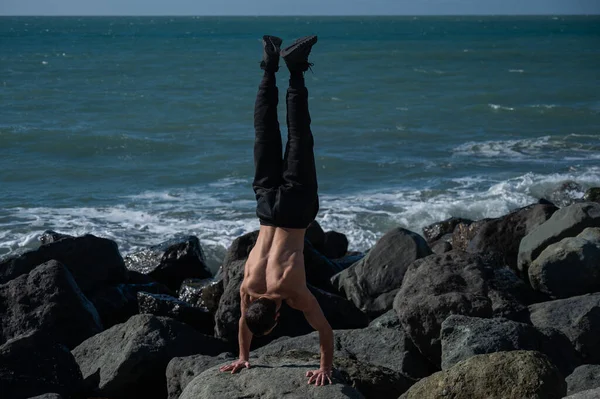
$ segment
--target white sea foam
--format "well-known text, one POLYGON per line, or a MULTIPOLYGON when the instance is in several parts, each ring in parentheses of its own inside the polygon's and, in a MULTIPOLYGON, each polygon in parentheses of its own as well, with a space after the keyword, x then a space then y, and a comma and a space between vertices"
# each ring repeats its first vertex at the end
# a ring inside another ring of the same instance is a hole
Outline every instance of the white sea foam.
POLYGON ((495 104, 489 104, 487 105, 495 111, 514 111, 515 109, 516 108, 495 104))
POLYGON ((522 69, 509 69, 508 71, 511 73, 523 73, 526 72, 522 69))

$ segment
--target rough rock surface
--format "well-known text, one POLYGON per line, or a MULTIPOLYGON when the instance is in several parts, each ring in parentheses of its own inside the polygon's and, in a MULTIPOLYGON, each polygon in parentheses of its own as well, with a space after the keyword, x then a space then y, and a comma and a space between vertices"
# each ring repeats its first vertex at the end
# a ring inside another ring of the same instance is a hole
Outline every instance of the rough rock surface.
POLYGON ((600 293, 597 293, 534 304, 529 306, 531 322, 538 328, 549 327, 557 329, 566 335, 580 355, 585 363, 600 363, 600 328, 600 293))
POLYGON ((430 244, 430 247, 433 253, 438 254, 442 254, 450 251, 453 249, 452 245, 449 241, 442 239, 439 240, 434 242, 430 244))
POLYGON ((265 356, 251 362, 255 365, 249 369, 242 370, 239 375, 233 376, 228 373, 219 373, 219 365, 204 372, 192 380, 183 391, 179 399, 238 399, 244 397, 258 399, 318 399, 365 398, 357 389, 343 383, 340 377, 333 377, 334 384, 321 387, 317 387, 307 384, 306 371, 319 369, 319 359, 302 353, 291 352, 274 356, 265 356))
POLYGON ((64 238, 73 238, 73 236, 56 232, 52 230, 45 230, 39 238, 40 243, 43 245, 58 241, 64 238))
POLYGON ((592 187, 587 190, 584 194, 583 199, 584 201, 600 203, 600 187, 592 187))
POLYGON ((458 224, 468 225, 474 222, 469 219, 452 217, 441 222, 434 223, 423 228, 423 236, 429 244, 439 240, 444 236, 452 233, 458 224))
POLYGON ((369 327, 384 328, 389 328, 402 329, 400 321, 394 309, 392 309, 375 319, 370 322, 369 327))
POLYGON ((587 391, 582 391, 566 397, 563 399, 598 399, 600 396, 600 388, 594 388, 596 389, 585 390, 587 391))
POLYGON ((600 365, 585 364, 578 367, 566 378, 567 386, 567 393, 570 395, 579 392, 597 388, 600 388, 600 365))
POLYGON ((138 292, 139 314, 152 314, 156 316, 161 316, 168 317, 186 324, 205 334, 212 335, 214 330, 214 319, 212 314, 204 309, 192 306, 187 303, 169 295, 155 294, 144 292, 138 292))
POLYGON ((548 220, 551 216, 558 208, 553 205, 546 205, 536 204, 521 208, 499 218, 489 220, 481 225, 477 230, 474 236, 468 243, 466 250, 473 253, 495 253, 502 259, 503 263, 512 269, 517 271, 517 260, 519 249, 519 244, 522 238, 538 226, 548 220))
POLYGON ((113 399, 139 397, 149 399, 156 398, 164 399, 167 395, 165 372, 168 363, 172 358, 195 354, 216 355, 228 349, 220 340, 200 333, 185 324, 166 318, 149 315, 135 315, 125 323, 116 325, 109 329, 90 338, 77 347, 72 352, 81 369, 86 384, 96 395, 113 399))
POLYGON ((461 223, 457 224, 452 233, 452 238, 451 243, 454 250, 466 251, 470 241, 474 238, 480 228, 485 224, 492 219, 482 219, 482 220, 466 223, 461 223))
POLYGON ((423 238, 419 235, 402 228, 396 228, 386 233, 376 244, 362 260, 333 277, 332 281, 335 287, 349 299, 362 311, 366 313, 371 317, 376 317, 391 309, 394 297, 400 288, 406 270, 411 263, 418 259, 432 254, 431 250, 423 238))
POLYGON ((0 286, 0 315, 0 345, 12 338, 31 332, 45 336, 47 340, 63 344, 71 349, 89 337, 102 331, 103 327, 99 316, 91 302, 83 295, 69 271, 61 264, 56 261, 50 261, 0 286))
POLYGON ((587 228, 576 237, 568 237, 545 248, 531 264, 528 270, 530 284, 533 288, 554 298, 565 298, 600 291, 600 228, 587 228))
POLYGON ((179 291, 179 299, 199 308, 205 309, 213 314, 217 311, 219 302, 224 290, 222 279, 187 279, 183 281, 179 291))
POLYGON ((20 399, 52 392, 69 397, 79 395, 82 389, 82 374, 70 351, 63 345, 50 342, 30 334, 21 336, 9 341, 0 347, 0 393, 3 398, 20 399))
POLYGON ((231 353, 224 353, 218 356, 196 355, 184 357, 174 357, 169 363, 166 370, 166 374, 168 393, 168 399, 178 399, 184 389, 194 378, 213 366, 221 365, 225 362, 230 362, 236 359, 231 353))
POLYGON ((145 292, 157 294, 174 295, 172 291, 162 284, 154 282, 142 284, 122 284, 105 287, 90 294, 89 298, 98 312, 102 321, 104 328, 109 328, 116 324, 122 323, 126 321, 132 316, 139 313, 137 296, 138 292, 145 292))
POLYGON ((451 315, 443 322, 441 331, 442 349, 442 369, 447 370, 459 362, 475 355, 506 351, 521 350, 534 350, 546 354, 564 375, 570 373, 578 363, 577 356, 569 341, 564 336, 562 342, 557 339, 557 335, 549 335, 528 324, 516 322, 502 318, 486 319, 457 315, 451 315))
POLYGON ((30 399, 62 399, 64 398, 60 395, 55 393, 47 393, 45 394, 29 398, 30 399))
MULTIPOLYGON (((335 357, 346 357, 358 360, 358 361, 388 368, 402 373, 413 378, 422 378, 432 373, 435 369, 418 351, 406 335, 400 330, 388 328, 365 328, 367 329, 344 330, 334 330, 334 343, 335 357)), ((269 354, 273 355, 291 350, 300 350, 315 354, 319 354, 319 337, 317 331, 307 335, 291 338, 283 337, 251 353, 259 356, 269 354)))
POLYGON ((434 255, 418 260, 409 266, 401 288, 394 301, 394 307, 404 329, 421 352, 433 363, 439 367, 441 363, 440 331, 442 323, 450 314, 457 314, 486 318, 498 316, 519 320, 528 309, 523 303, 525 294, 521 294, 520 285, 516 278, 514 283, 505 274, 513 274, 508 268, 500 268, 478 255, 454 250, 442 255, 434 255))
POLYGON ((5 283, 21 275, 26 274, 39 265, 54 259, 66 266, 72 274, 80 289, 87 294, 100 287, 112 284, 124 283, 128 275, 122 258, 118 250, 117 244, 113 241, 88 234, 81 237, 66 237, 54 242, 45 245, 41 245, 38 249, 25 252, 19 255, 7 257, 0 261, 0 284, 5 283))
POLYGON ((213 276, 206 264, 205 257, 199 239, 193 235, 185 237, 172 239, 139 252, 130 255, 125 258, 125 263, 128 269, 136 271, 150 276, 155 280, 164 284, 172 290, 178 290, 182 282, 187 278, 208 278, 213 276))
POLYGON ((543 354, 533 351, 510 351, 479 355, 472 357, 457 364, 450 369, 438 372, 414 384, 400 399, 440 398, 445 397, 456 399, 493 398, 513 398, 558 399, 563 397, 566 392, 566 384, 559 372, 543 354))
POLYGON ((592 202, 583 202, 574 204, 560 209, 553 214, 548 220, 534 229, 521 240, 519 248, 518 260, 517 264, 519 269, 524 275, 528 275, 528 269, 530 265, 541 253, 545 249, 550 245, 558 242, 567 237, 572 237, 576 236, 588 227, 600 227, 600 204, 592 202))

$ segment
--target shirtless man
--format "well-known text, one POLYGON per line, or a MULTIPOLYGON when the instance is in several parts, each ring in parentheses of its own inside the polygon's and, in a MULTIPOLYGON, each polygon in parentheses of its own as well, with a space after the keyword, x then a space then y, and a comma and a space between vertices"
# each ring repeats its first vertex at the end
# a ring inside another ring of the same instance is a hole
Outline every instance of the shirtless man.
POLYGON ((221 372, 230 371, 234 374, 243 368, 249 368, 249 352, 253 335, 260 336, 268 334, 276 327, 280 307, 283 301, 293 308, 302 311, 310 325, 319 332, 321 358, 319 369, 307 372, 308 384, 324 385, 331 380, 333 353, 333 332, 317 301, 307 287, 303 254, 305 230, 314 219, 319 208, 313 144, 308 107, 308 94, 304 80, 304 73, 310 66, 308 59, 312 46, 317 42, 317 36, 309 36, 297 40, 290 46, 280 51, 282 40, 273 36, 263 36, 264 53, 261 67, 265 72, 259 87, 255 105, 254 122, 256 136, 254 148, 255 174, 253 185, 257 203, 256 213, 260 221, 260 231, 257 241, 246 262, 244 280, 240 288, 241 306, 241 317, 239 321, 239 360, 220 368, 221 372), (286 95, 288 140, 282 161, 282 143, 277 116, 278 92, 275 75, 278 70, 280 52, 290 72, 289 88, 286 95))

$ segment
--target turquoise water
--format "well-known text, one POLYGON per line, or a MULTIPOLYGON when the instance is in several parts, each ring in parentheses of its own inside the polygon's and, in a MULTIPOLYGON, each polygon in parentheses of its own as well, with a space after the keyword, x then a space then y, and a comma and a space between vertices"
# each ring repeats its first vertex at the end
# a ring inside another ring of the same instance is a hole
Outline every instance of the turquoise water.
MULTIPOLYGON (((477 218, 498 216, 543 197, 552 197, 565 182, 576 182, 568 195, 578 198, 587 187, 600 185, 600 17, 491 17, 165 18, 3 18, 0 26, 0 254, 36 245, 39 234, 46 228, 74 234, 91 233, 115 239, 124 253, 181 234, 199 235, 214 267, 233 238, 257 228, 252 189, 253 102, 260 76, 261 36, 266 33, 280 35, 286 44, 299 36, 316 33, 320 38, 312 53, 313 71, 306 74, 315 139, 321 201, 318 219, 325 228, 346 232, 353 249, 367 249, 390 227, 401 226, 420 232, 424 225, 452 216, 477 218)), ((278 75, 282 101, 288 79, 284 67, 278 75)), ((284 105, 281 101, 280 118, 284 122, 284 105)))

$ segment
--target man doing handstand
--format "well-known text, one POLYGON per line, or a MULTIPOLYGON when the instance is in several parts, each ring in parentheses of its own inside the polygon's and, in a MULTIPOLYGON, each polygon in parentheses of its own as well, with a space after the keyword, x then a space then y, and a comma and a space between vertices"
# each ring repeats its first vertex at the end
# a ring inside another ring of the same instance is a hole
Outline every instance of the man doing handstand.
POLYGON ((309 67, 308 57, 312 47, 317 41, 317 36, 309 36, 297 40, 290 46, 280 51, 282 40, 273 36, 263 36, 264 51, 261 66, 265 73, 259 86, 254 113, 255 138, 254 151, 255 175, 253 186, 257 202, 256 213, 260 221, 259 235, 245 265, 244 279, 240 289, 241 303, 241 316, 239 322, 239 360, 224 366, 219 370, 235 373, 243 368, 249 368, 249 352, 253 335, 259 336, 269 334, 276 326, 280 308, 283 301, 293 308, 303 312, 310 325, 319 332, 321 358, 319 370, 307 372, 308 384, 323 385, 331 380, 333 353, 333 332, 317 301, 307 287, 303 255, 305 231, 316 215, 319 208, 316 172, 313 148, 313 137, 310 127, 311 121, 308 108, 308 93, 305 86, 304 73, 309 67), (280 53, 290 72, 289 88, 286 95, 288 139, 282 160, 282 142, 277 115, 278 95, 275 74, 278 70, 280 53))

